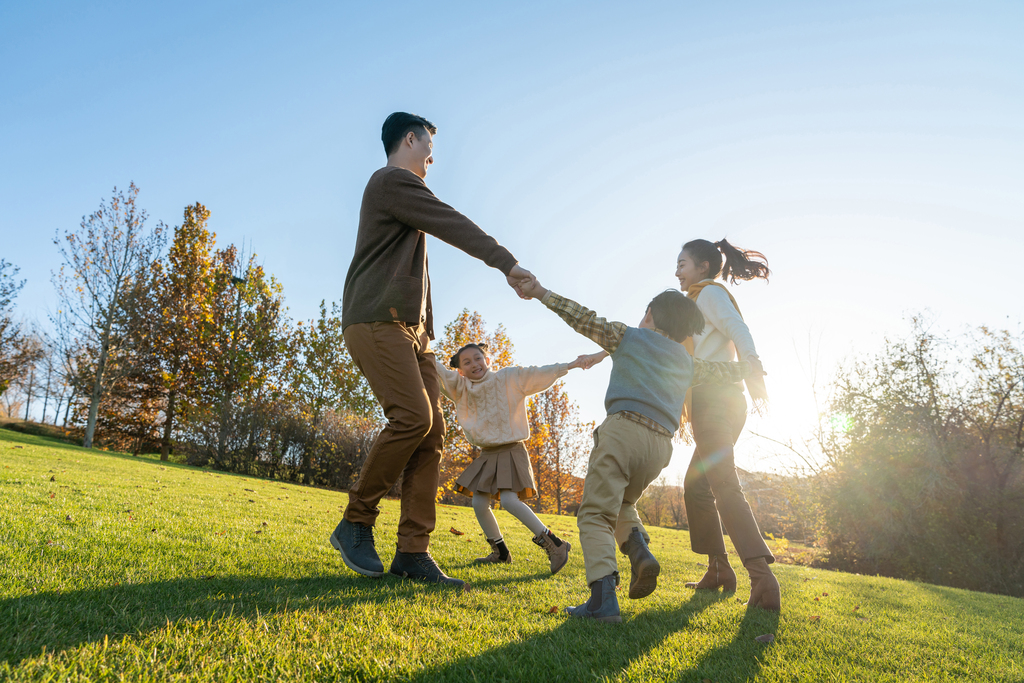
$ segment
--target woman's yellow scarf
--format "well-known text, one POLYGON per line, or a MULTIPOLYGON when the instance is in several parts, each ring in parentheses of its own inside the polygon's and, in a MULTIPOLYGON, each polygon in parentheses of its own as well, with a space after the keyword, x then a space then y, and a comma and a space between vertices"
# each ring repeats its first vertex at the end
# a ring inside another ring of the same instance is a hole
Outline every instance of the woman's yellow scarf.
MULTIPOLYGON (((767 407, 768 396, 763 376, 752 377, 745 379, 745 384, 752 401, 753 411, 760 415, 764 415, 767 407)), ((742 319, 742 314, 737 302, 727 287, 717 281, 705 280, 688 287, 686 293, 690 299, 696 301, 701 291, 708 286, 717 286, 724 290, 742 319)), ((687 391, 682 418, 683 425, 690 421, 692 406, 692 389, 687 391)), ((693 337, 689 337, 682 344, 693 357, 695 348, 693 337)))

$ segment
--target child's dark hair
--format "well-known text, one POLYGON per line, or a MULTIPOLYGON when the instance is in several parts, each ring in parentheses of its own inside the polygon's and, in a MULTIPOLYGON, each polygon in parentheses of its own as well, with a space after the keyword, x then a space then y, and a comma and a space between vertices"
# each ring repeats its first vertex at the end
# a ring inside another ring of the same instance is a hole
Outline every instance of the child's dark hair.
POLYGON ((471 348, 477 349, 486 356, 487 344, 485 343, 468 343, 458 350, 450 359, 450 367, 457 369, 460 367, 460 359, 461 353, 471 348))
POLYGON ((436 134, 437 128, 434 124, 424 118, 417 115, 403 112, 395 112, 388 116, 383 125, 381 138, 387 155, 390 156, 399 146, 402 139, 410 132, 415 132, 417 138, 421 138, 424 131, 428 131, 432 135, 436 134))
POLYGON ((708 278, 715 279, 721 273, 721 278, 734 284, 737 280, 750 280, 761 277, 767 281, 771 273, 766 257, 761 252, 741 249, 732 245, 725 238, 715 243, 702 239, 693 240, 684 244, 683 248, 697 264, 705 262, 709 263, 708 278))
POLYGON ((650 302, 649 307, 652 313, 655 326, 666 333, 675 341, 681 343, 687 338, 701 333, 705 326, 705 319, 695 302, 678 290, 666 290, 658 295, 650 302))

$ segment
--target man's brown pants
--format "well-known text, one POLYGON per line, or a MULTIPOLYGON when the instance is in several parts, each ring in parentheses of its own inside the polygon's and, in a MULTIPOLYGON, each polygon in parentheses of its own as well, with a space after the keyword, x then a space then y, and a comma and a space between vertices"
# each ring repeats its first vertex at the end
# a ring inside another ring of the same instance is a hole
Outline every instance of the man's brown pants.
POLYGON ((723 523, 743 563, 763 555, 771 564, 775 559, 764 540, 744 495, 735 470, 734 445, 745 423, 746 405, 741 388, 734 385, 700 385, 693 388, 691 421, 696 448, 684 478, 684 498, 692 550, 698 554, 721 555, 726 553, 722 529, 723 523))
POLYGON ((425 326, 391 322, 354 323, 344 329, 344 338, 354 362, 367 380, 387 419, 387 424, 374 441, 357 480, 349 492, 349 502, 343 517, 350 522, 373 526, 379 513, 378 503, 403 474, 397 544, 399 552, 427 552, 430 534, 435 526, 435 501, 439 477, 439 466, 445 431, 445 425, 440 405, 440 385, 425 326))

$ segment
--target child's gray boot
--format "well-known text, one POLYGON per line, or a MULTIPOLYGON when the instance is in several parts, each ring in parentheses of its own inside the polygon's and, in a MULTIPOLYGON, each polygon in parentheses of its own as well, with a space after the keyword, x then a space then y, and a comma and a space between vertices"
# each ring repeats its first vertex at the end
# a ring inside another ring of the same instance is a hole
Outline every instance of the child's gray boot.
POLYGON ((479 564, 504 563, 511 564, 512 560, 510 552, 501 537, 496 540, 487 539, 492 551, 488 556, 476 558, 475 562, 479 564))
POLYGON ((611 623, 621 623, 621 617, 616 594, 616 587, 618 580, 618 571, 597 580, 590 584, 591 596, 587 602, 576 607, 568 607, 564 610, 569 616, 594 619, 600 622, 611 623))
POLYGON ((532 538, 534 543, 544 549, 549 558, 550 571, 553 575, 563 568, 567 562, 571 544, 567 541, 561 539, 548 530, 532 538))
POLYGON ((620 547, 621 551, 629 558, 631 565, 631 577, 628 595, 629 599, 638 599, 650 595, 656 588, 658 576, 660 572, 660 565, 649 549, 647 539, 637 526, 633 528, 628 538, 620 547))

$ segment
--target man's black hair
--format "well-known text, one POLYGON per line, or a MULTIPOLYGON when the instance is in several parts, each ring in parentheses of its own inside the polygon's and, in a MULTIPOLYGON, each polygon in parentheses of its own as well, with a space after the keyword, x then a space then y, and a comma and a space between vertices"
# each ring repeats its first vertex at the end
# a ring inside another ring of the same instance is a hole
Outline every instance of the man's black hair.
POLYGON ((460 355, 464 351, 471 348, 475 348, 481 351, 485 356, 486 354, 487 344, 483 343, 469 343, 462 347, 454 354, 450 360, 450 366, 455 369, 459 368, 460 355))
POLYGON ((389 156, 398 149, 402 139, 410 132, 415 132, 417 138, 421 138, 424 132, 428 132, 432 135, 436 134, 437 128, 434 124, 424 118, 417 115, 404 112, 395 112, 388 116, 383 125, 381 138, 387 155, 389 156))
POLYGON ((686 338, 702 333, 705 326, 705 319, 695 302, 680 291, 670 289, 659 294, 650 302, 649 308, 652 312, 655 326, 666 333, 675 341, 682 343, 686 338))

